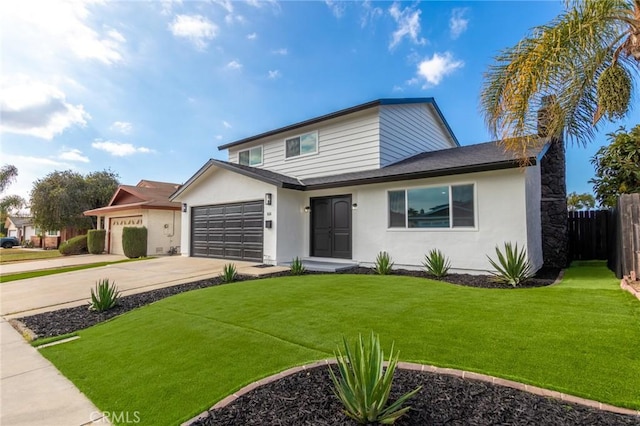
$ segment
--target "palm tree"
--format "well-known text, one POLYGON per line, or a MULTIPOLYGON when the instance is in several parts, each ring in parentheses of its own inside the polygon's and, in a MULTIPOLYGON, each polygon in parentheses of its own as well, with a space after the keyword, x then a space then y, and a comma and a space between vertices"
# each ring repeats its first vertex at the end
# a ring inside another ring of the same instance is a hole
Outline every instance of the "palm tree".
POLYGON ((567 136, 571 142, 584 145, 592 141, 602 118, 611 121, 622 118, 630 110, 634 84, 640 62, 640 0, 567 0, 565 12, 546 25, 537 27, 515 46, 502 50, 486 73, 481 95, 481 108, 490 132, 503 143, 506 150, 518 153, 540 143, 537 133, 537 112, 544 106, 547 112, 546 131, 548 136, 567 136))

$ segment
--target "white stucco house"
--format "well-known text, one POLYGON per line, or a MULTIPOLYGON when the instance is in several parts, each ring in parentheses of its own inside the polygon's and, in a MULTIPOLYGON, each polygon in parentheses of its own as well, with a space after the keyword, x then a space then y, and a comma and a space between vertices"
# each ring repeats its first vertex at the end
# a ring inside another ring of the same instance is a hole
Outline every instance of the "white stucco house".
POLYGON ((106 229, 105 244, 106 252, 113 254, 124 254, 122 243, 122 235, 124 227, 147 227, 147 256, 167 254, 171 247, 179 247, 181 239, 181 203, 169 200, 169 196, 179 188, 179 184, 145 180, 141 180, 136 186, 119 185, 107 206, 101 208, 85 211, 84 216, 97 216, 98 229, 106 229))
POLYGON ((30 241, 31 237, 36 235, 36 229, 33 223, 33 217, 15 216, 7 216, 4 225, 7 231, 7 236, 12 237, 16 237, 20 242, 26 241, 30 241))
POLYGON ((438 248, 450 257, 454 270, 473 272, 491 270, 486 254, 495 255, 494 246, 511 240, 526 248, 535 269, 543 266, 543 192, 544 158, 550 144, 528 153, 530 166, 521 167, 517 158, 507 154, 495 142, 461 147, 433 98, 380 99, 222 145, 219 150, 228 150, 228 161, 211 159, 169 198, 182 204, 182 255, 246 260, 269 264, 289 263, 294 257, 323 260, 343 260, 371 266, 380 250, 388 251, 398 267, 420 268, 429 249, 438 248))

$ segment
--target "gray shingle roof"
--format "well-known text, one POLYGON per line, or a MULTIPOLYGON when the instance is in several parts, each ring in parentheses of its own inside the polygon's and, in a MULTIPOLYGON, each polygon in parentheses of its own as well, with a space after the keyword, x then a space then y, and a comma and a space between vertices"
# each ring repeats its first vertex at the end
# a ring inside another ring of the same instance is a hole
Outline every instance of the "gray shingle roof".
MULTIPOLYGON (((178 191, 173 194, 172 198, 176 196, 203 172, 212 165, 219 167, 284 188, 304 191, 309 190, 397 181, 459 174, 520 167, 521 158, 506 152, 497 142, 488 142, 483 144, 470 145, 435 151, 422 153, 379 169, 303 179, 303 180, 268 170, 212 159, 178 191)), ((543 153, 546 145, 528 150, 526 158, 532 165, 537 163, 539 154, 543 153)))

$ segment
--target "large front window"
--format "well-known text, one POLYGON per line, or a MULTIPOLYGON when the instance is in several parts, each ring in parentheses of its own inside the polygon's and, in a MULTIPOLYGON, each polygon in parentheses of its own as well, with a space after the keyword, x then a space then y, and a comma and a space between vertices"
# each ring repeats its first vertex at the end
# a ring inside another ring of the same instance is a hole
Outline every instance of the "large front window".
POLYGON ((401 190, 389 191, 389 228, 452 228, 475 227, 475 218, 474 187, 473 183, 463 185, 455 185, 439 186, 401 190))

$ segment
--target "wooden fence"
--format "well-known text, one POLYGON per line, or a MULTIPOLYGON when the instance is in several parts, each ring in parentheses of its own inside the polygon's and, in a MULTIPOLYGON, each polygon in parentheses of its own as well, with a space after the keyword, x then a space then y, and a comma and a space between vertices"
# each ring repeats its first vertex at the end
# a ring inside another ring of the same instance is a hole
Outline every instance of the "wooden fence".
POLYGON ((617 205, 613 212, 614 217, 615 229, 613 236, 614 244, 612 248, 608 263, 609 268, 615 272, 617 277, 621 279, 623 275, 630 275, 631 271, 635 271, 636 275, 640 275, 640 194, 626 194, 619 197, 617 205))
POLYGON ((594 210, 592 211, 568 211, 568 252, 570 260, 607 260, 612 247, 611 231, 614 231, 613 226, 615 225, 611 210, 594 210))

